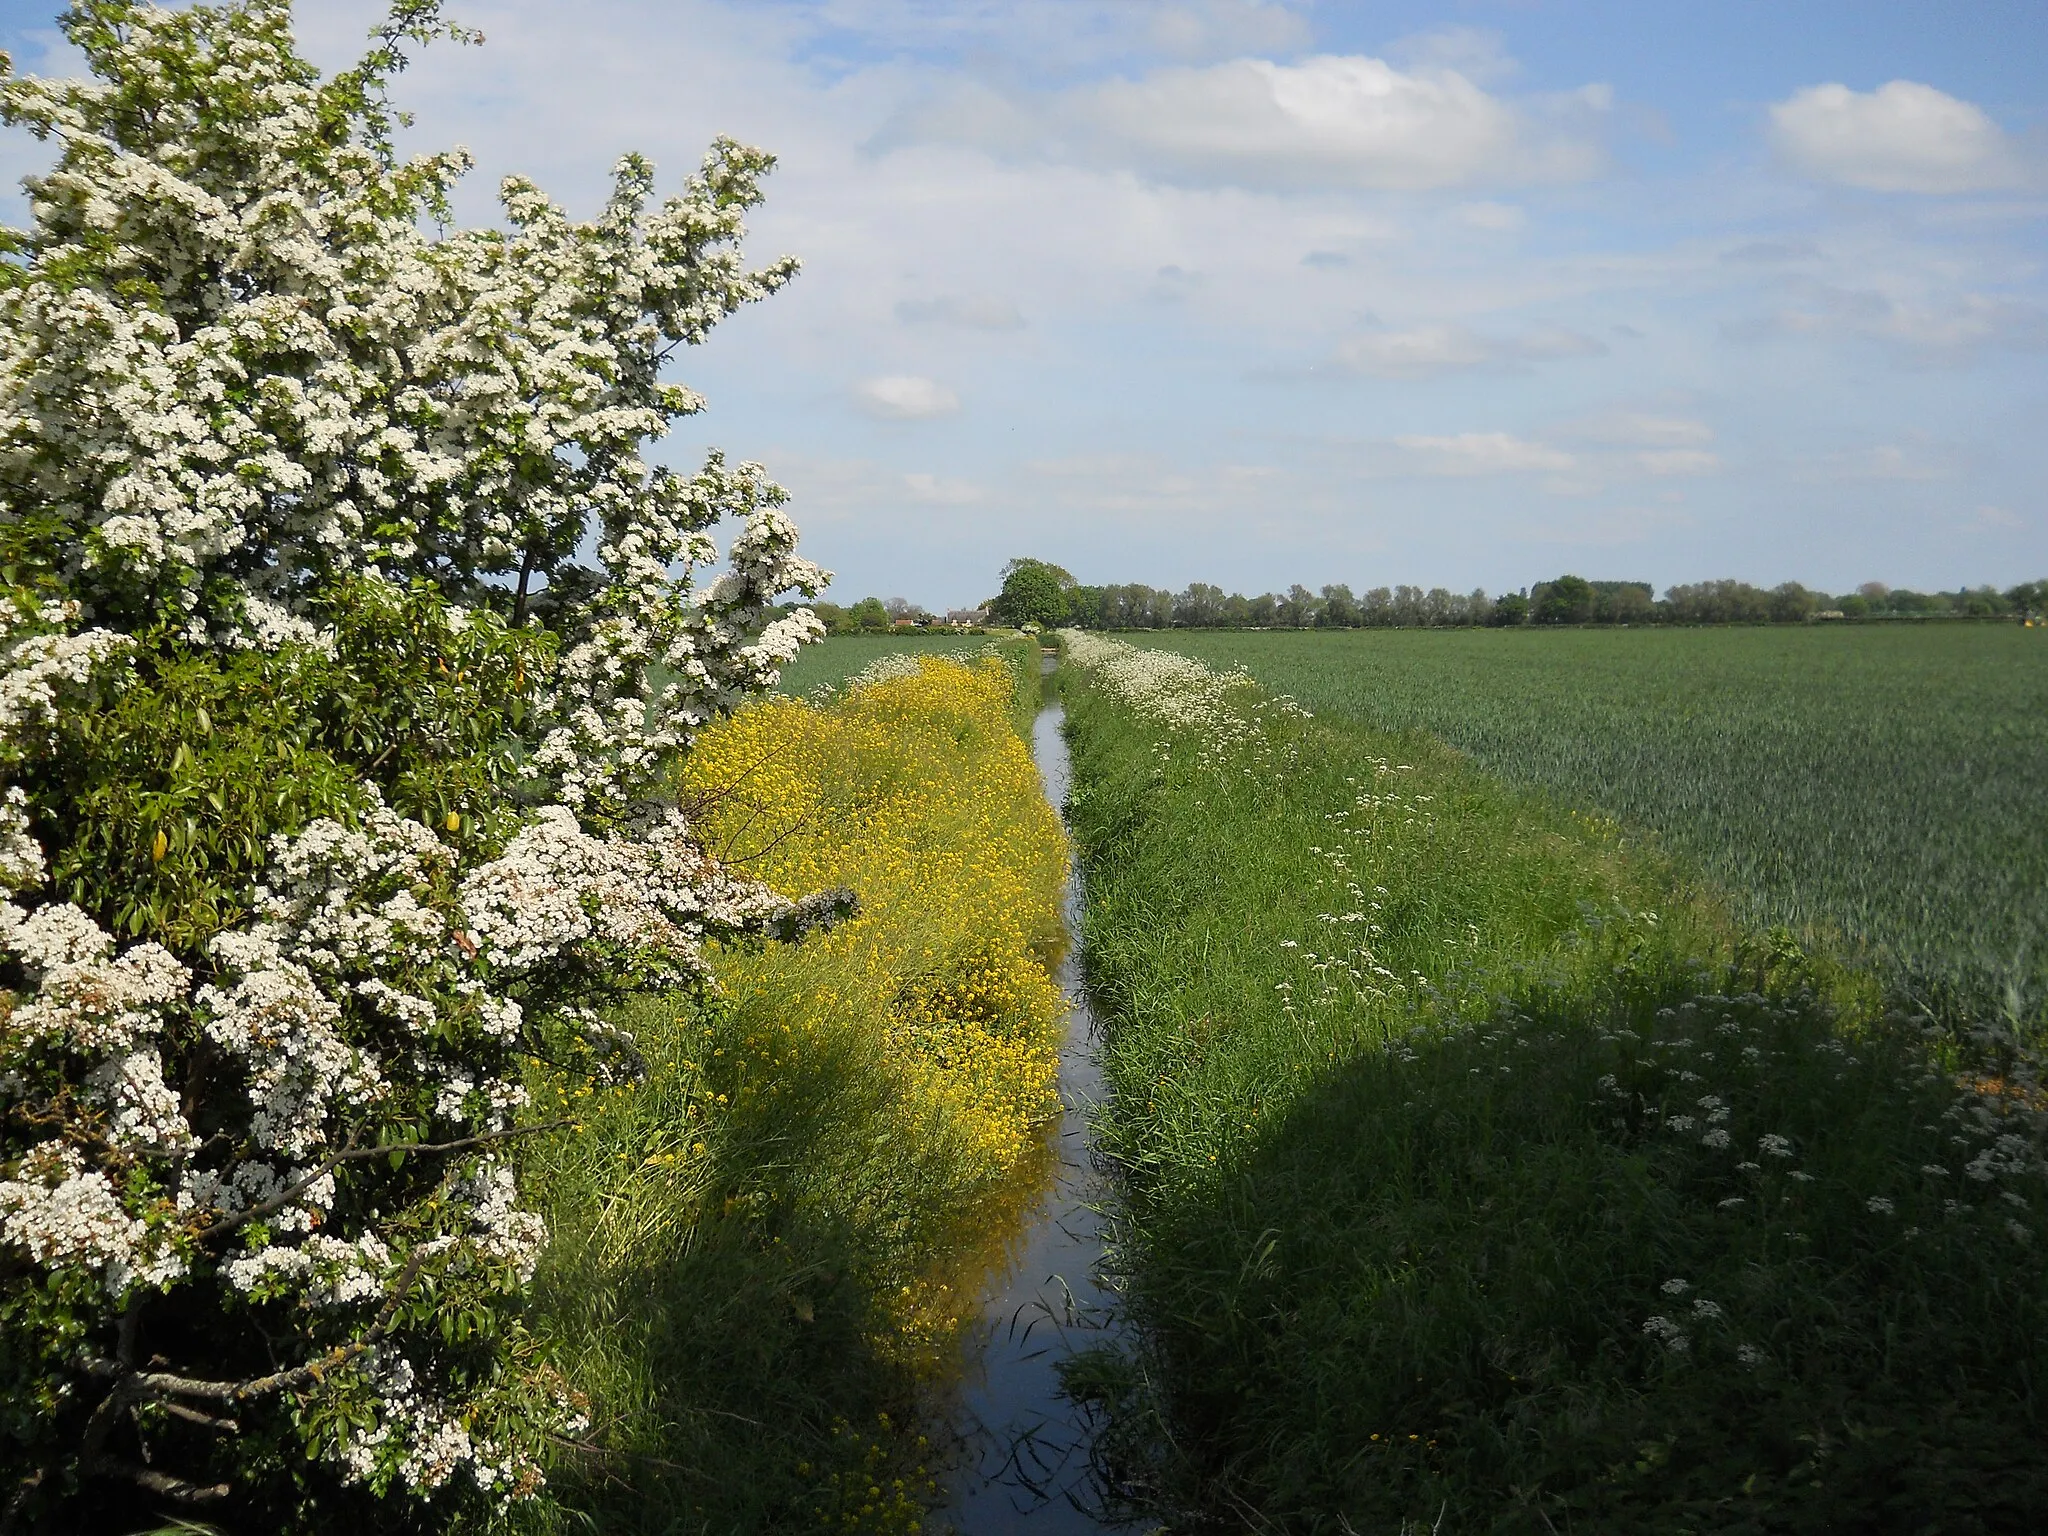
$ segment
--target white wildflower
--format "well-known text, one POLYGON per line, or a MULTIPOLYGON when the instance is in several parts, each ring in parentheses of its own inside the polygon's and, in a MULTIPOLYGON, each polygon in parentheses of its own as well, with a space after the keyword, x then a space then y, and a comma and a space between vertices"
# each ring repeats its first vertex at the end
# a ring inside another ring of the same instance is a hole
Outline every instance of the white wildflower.
POLYGON ((1690 1339, 1682 1327, 1662 1315, 1653 1315, 1644 1322, 1641 1331, 1645 1336, 1657 1340, 1669 1353, 1682 1354, 1690 1350, 1690 1339))

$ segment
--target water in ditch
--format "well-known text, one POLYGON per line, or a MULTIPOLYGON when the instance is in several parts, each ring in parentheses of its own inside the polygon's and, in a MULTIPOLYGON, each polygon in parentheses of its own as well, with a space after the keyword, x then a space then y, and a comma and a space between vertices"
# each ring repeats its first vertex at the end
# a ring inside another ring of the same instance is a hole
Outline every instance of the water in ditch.
MULTIPOLYGON (((981 1291, 979 1334, 971 1343, 961 1395, 967 1458, 953 1479, 951 1500, 942 1515, 961 1536, 1070 1536, 1120 1529, 1099 1519, 1092 1496, 1089 1427, 1082 1410, 1060 1395, 1056 1363, 1075 1350, 1101 1341, 1114 1323, 1113 1298, 1097 1279, 1104 1246, 1100 1219, 1090 1207, 1101 1202, 1103 1176, 1090 1155, 1089 1110, 1102 1096, 1095 1027, 1081 983, 1077 943, 1070 942, 1058 978, 1071 1003, 1059 1057, 1060 1119, 1048 1129, 1048 1174, 1037 1202, 981 1291)), ((1070 779, 1061 708, 1052 703, 1036 716, 1033 752, 1050 802, 1063 807, 1070 779)), ((1077 936, 1083 888, 1075 870, 1065 892, 1065 917, 1070 940, 1077 936)))

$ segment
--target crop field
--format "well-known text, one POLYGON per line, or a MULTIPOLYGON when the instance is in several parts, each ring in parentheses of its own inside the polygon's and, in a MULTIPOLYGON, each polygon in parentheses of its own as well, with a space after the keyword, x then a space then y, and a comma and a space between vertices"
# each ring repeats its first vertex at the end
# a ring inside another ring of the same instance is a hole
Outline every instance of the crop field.
MULTIPOLYGON (((1426 735, 1299 707, 1177 655, 1069 633, 1063 683, 1075 772, 1068 813, 1087 879, 1084 956, 1111 1092, 1098 1134, 1122 1181, 1116 1257, 1137 1342, 1084 1355, 1067 1380, 1105 1415, 1102 1458, 1116 1492, 1173 1530, 1554 1532, 2028 1532, 2048 1518, 2044 1168, 2036 1090, 1989 1078, 1923 1017, 1889 1008, 1865 973, 1748 927, 1604 818, 1506 784, 1426 735)), ((1366 649, 1278 637, 1266 657, 1351 655, 1366 649)))
POLYGON ((1243 665, 1263 684, 1319 712, 1336 712, 1385 730, 1424 729, 1463 750, 1487 770, 1656 833, 1668 849, 1724 887, 1746 917, 1837 939, 1878 959, 1923 1004, 1976 1016, 2020 1015, 2039 1027, 2048 997, 2048 634, 2011 624, 1649 630, 1274 632, 1177 632, 1145 639, 1220 666, 1243 665))
POLYGON ((838 688, 879 658, 897 655, 971 657, 981 653, 992 644, 991 636, 947 633, 901 635, 884 633, 880 634, 836 635, 806 648, 784 668, 778 687, 781 693, 802 698, 822 687, 838 688))

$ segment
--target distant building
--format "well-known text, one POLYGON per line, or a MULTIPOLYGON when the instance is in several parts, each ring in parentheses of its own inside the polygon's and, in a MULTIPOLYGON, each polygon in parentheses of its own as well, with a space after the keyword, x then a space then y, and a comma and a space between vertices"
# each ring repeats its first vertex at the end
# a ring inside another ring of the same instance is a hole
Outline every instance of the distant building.
POLYGON ((986 624, 988 616, 986 608, 950 610, 945 617, 945 621, 948 625, 958 628, 969 628, 980 627, 986 624))

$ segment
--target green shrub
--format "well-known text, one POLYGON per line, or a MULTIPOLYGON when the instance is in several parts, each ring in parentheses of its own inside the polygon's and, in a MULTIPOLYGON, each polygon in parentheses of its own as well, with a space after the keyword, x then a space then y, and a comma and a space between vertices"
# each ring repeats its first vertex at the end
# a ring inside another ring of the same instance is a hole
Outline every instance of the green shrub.
POLYGON ((0 117, 59 146, 0 273, 0 1425, 0 1526, 128 1530, 165 1505, 224 1510, 273 1530, 321 1514, 416 1530, 439 1516, 389 1494, 501 1504, 534 1491, 542 1446, 581 1421, 577 1401, 522 1328, 518 1304, 546 1237, 509 1164, 533 1055, 602 1083, 632 1070, 632 1045, 610 1016, 637 992, 696 990, 708 938, 799 930, 844 908, 836 897, 797 906, 707 859, 668 794, 667 770, 701 724, 765 688, 818 622, 772 605, 821 585, 760 469, 712 459, 691 478, 645 464, 642 443, 702 402, 659 377, 663 357, 795 270, 746 271, 735 248, 768 157, 722 141, 677 198, 651 209, 652 167, 628 156, 602 216, 574 224, 526 181, 505 184, 508 231, 445 229, 461 153, 398 160, 384 90, 411 44, 445 33, 435 0, 398 0, 364 63, 325 82, 294 50, 285 0, 165 9, 120 0, 78 0, 61 21, 93 81, 0 80, 0 117), (728 574, 696 593, 687 572, 716 555, 708 530, 737 517, 728 574))

